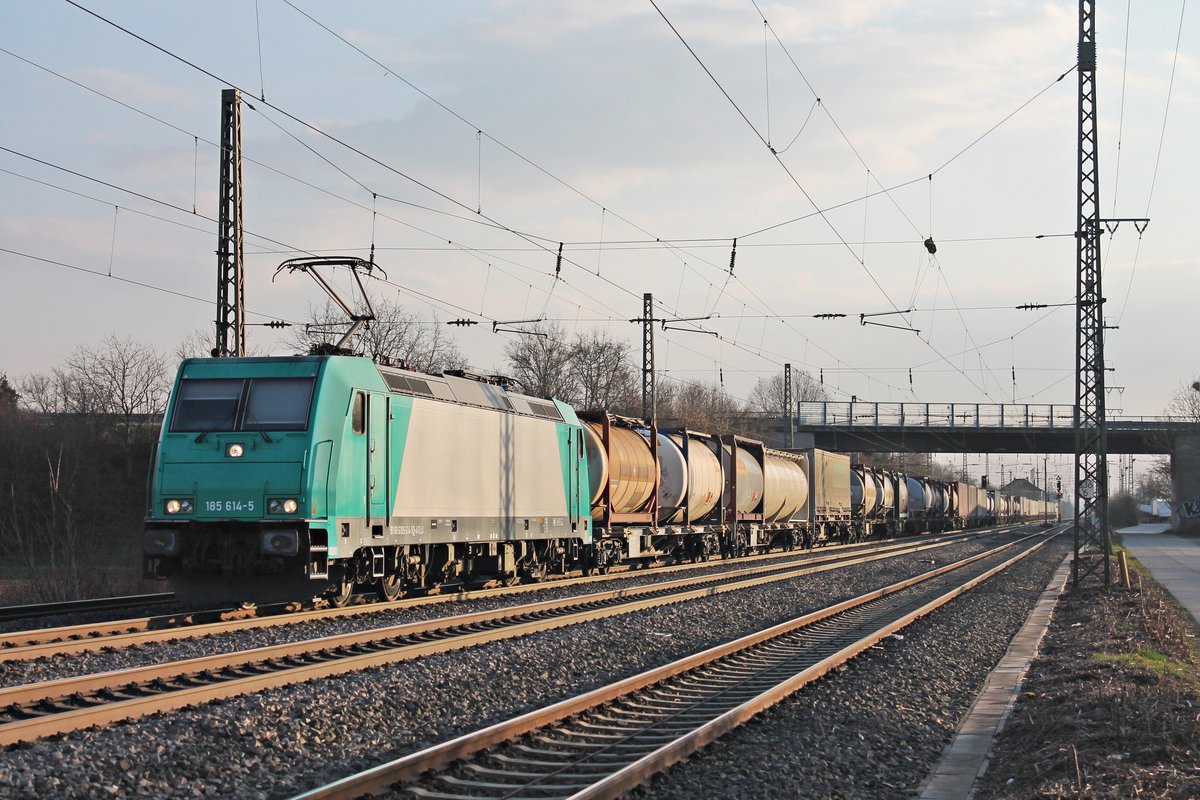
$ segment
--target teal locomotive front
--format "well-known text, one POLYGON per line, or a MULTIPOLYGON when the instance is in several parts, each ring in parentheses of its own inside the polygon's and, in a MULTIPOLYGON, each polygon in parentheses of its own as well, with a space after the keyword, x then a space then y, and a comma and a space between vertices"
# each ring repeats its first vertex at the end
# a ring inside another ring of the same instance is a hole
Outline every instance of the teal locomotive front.
POLYGON ((431 376, 378 366, 368 359, 341 355, 187 360, 179 368, 150 473, 143 550, 145 576, 168 579, 184 596, 240 592, 254 597, 297 596, 297 583, 319 590, 331 585, 334 600, 345 601, 354 590, 373 587, 390 599, 407 587, 490 577, 511 580, 578 559, 591 538, 587 466, 580 423, 568 405, 523 396, 470 376, 431 376))

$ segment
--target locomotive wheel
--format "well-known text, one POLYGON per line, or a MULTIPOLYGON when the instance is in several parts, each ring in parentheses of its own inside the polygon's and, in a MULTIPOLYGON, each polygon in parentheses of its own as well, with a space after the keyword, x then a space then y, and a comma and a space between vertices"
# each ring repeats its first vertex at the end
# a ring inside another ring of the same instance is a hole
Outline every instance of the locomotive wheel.
POLYGON ((327 594, 327 598, 331 604, 336 607, 344 607, 348 605, 353 595, 354 583, 352 579, 343 576, 338 583, 331 586, 327 594))
POLYGON ((403 584, 399 576, 393 575, 386 575, 379 579, 378 586, 378 591, 380 598, 386 602, 393 602, 399 598, 402 593, 403 584))

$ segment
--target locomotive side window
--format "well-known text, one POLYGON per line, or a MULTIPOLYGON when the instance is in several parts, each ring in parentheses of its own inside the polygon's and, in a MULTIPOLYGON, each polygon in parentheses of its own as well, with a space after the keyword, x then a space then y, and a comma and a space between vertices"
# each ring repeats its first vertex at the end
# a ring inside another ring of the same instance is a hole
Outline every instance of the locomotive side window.
POLYGON ((239 401, 244 385, 244 379, 189 379, 181 382, 170 430, 176 432, 235 431, 239 401))
POLYGON ((365 434, 365 394, 362 392, 356 392, 353 400, 352 417, 352 429, 354 434, 365 434))
POLYGON ((271 378, 267 379, 252 379, 242 423, 242 430, 306 430, 314 382, 313 378, 271 378))

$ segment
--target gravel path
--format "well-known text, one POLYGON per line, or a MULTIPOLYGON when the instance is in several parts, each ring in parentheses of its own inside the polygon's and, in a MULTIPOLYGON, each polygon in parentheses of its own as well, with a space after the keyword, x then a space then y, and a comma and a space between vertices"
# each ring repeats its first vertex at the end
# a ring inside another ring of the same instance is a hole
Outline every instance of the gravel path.
POLYGON ((893 637, 847 664, 834 678, 814 684, 628 795, 635 800, 767 797, 887 799, 912 796, 936 764, 992 667, 998 662, 1070 547, 1062 536, 1059 541, 901 632, 903 639, 893 637))
MULTIPOLYGON (((380 611, 367 614, 225 633, 199 638, 156 642, 134 647, 75 654, 25 661, 0 662, 0 687, 10 687, 93 673, 125 669, 177 660, 293 642, 506 607, 544 600, 572 597, 594 592, 648 585, 700 574, 712 574, 745 568, 746 564, 734 562, 704 568, 698 573, 657 573, 652 570, 633 578, 607 580, 589 584, 547 589, 518 595, 458 601, 380 611)), ((1007 537, 985 537, 967 542, 895 558, 896 569, 913 574, 927 568, 931 559, 941 563, 995 546, 1007 537)))
MULTIPOLYGON (((647 615, 619 617, 266 692, 99 729, 17 745, 0 754, 0 797, 111 797, 115 796, 281 798, 334 778, 607 683, 929 568, 929 555, 921 554, 902 566, 892 562, 875 563, 657 609, 647 615)), ((710 796, 710 786, 698 796, 710 796)))

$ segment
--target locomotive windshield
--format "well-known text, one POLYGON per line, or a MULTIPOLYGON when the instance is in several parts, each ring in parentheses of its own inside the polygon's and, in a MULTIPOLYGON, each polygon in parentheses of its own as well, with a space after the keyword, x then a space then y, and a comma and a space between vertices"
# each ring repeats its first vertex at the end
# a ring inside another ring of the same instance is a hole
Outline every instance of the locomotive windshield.
POLYGON ((170 427, 171 432, 194 432, 282 430, 306 430, 314 382, 313 378, 255 378, 251 379, 186 379, 181 382, 170 427))

